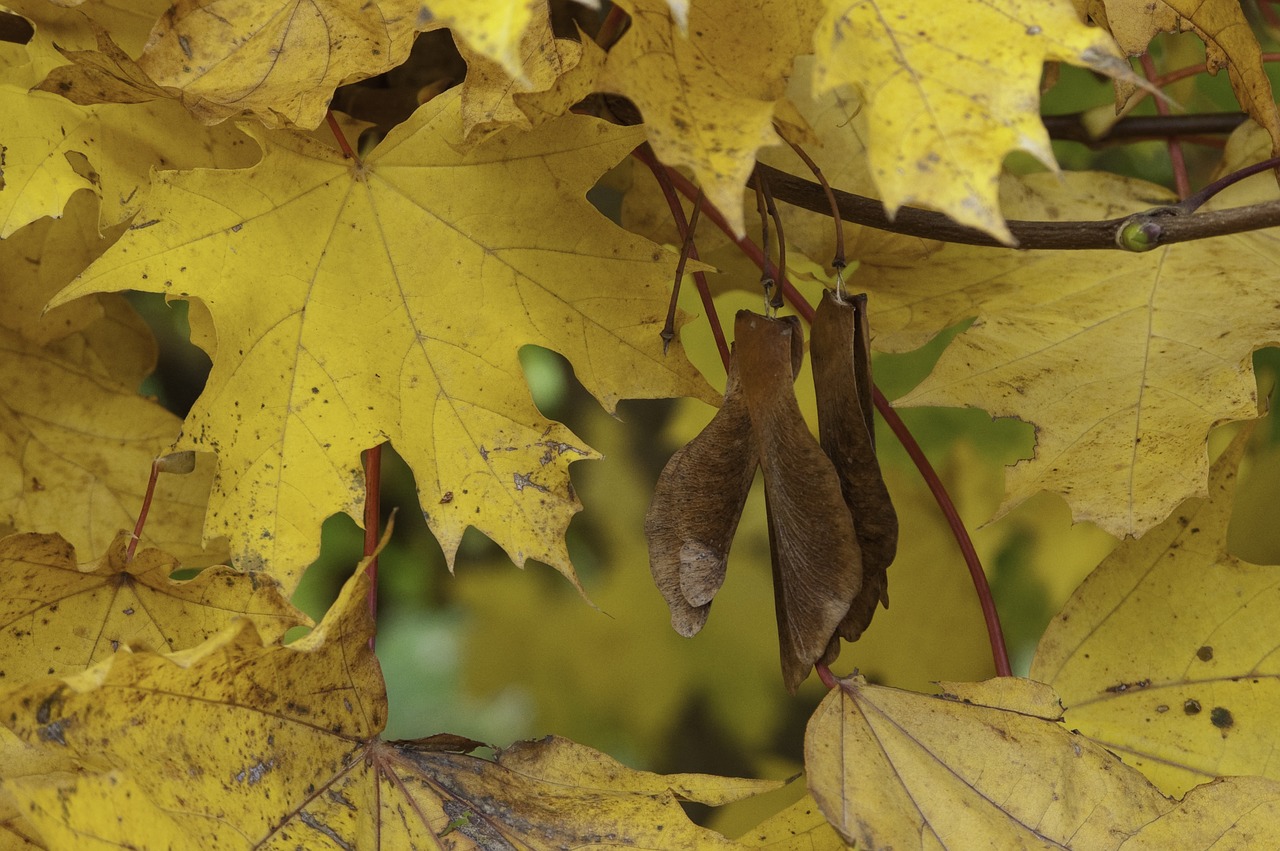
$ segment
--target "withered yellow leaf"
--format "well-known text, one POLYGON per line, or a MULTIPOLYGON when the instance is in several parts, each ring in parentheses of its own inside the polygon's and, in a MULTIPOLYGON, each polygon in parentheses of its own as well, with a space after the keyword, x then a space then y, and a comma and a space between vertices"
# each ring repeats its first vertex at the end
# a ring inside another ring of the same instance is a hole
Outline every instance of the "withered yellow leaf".
MULTIPOLYGON (((974 315, 979 319, 947 348, 932 374, 900 404, 980 407, 997 416, 1014 416, 1036 424, 1036 457, 1011 468, 1001 514, 1043 489, 1065 496, 1076 520, 1090 520, 1117 537, 1141 534, 1164 519, 1185 497, 1204 492, 1207 470, 1204 441, 1212 425, 1258 414, 1250 356, 1254 349, 1278 339, 1280 317, 1258 306, 1275 302, 1269 282, 1280 242, 1266 231, 1169 246, 1141 255, 1110 252, 1007 251, 949 245, 915 268, 861 265, 854 285, 871 289, 878 348, 911 349, 941 329, 974 315)), ((1005 205, 1027 219, 1104 219, 1171 201, 1165 189, 1137 181, 1084 173, 1062 176, 1034 175, 1010 186, 1005 205)))
POLYGON ((15 826, 32 837, 32 848, 74 848, 78 851, 109 851, 122 848, 149 849, 201 849, 207 851, 244 848, 246 843, 227 837, 219 837, 204 845, 196 846, 185 828, 152 803, 128 775, 113 771, 96 774, 76 773, 55 773, 24 779, 20 782, 6 784, 5 790, 12 794, 16 810, 31 815, 15 826), (66 800, 82 801, 82 806, 65 808, 66 800))
POLYGON ((997 689, 972 683, 963 702, 870 685, 857 676, 841 680, 811 718, 806 735, 806 766, 810 792, 843 838, 860 847, 950 847, 1041 848, 1066 846, 1095 849, 1115 848, 1128 835, 1174 806, 1142 777, 1096 744, 1050 720, 1023 712, 1027 699, 1023 692, 1044 687, 1024 680, 1006 680, 997 689))
MULTIPOLYGON (((39 830, 47 819, 51 834, 71 824, 91 825, 107 799, 124 823, 108 818, 101 832, 133 829, 133 836, 147 837, 147 819, 158 812, 186 836, 190 847, 311 847, 324 842, 356 848, 376 836, 380 847, 576 847, 596 843, 646 847, 735 847, 721 836, 692 825, 676 803, 681 799, 719 803, 774 788, 777 783, 688 775, 662 776, 631 770, 599 753, 559 738, 523 743, 499 752, 494 762, 441 749, 432 741, 387 743, 376 738, 385 720, 385 694, 377 662, 368 644, 371 628, 366 599, 370 583, 362 565, 317 630, 291 646, 266 646, 246 620, 193 650, 169 655, 123 653, 79 676, 37 682, 0 698, 0 714, 21 737, 55 754, 73 753, 91 770, 129 779, 116 785, 101 775, 83 786, 84 794, 62 795, 59 807, 30 807, 28 816, 39 830), (144 806, 129 806, 128 793, 144 797, 144 806)), ((37 776, 13 780, 7 785, 19 799, 44 793, 48 783, 37 776)))
POLYGON ((315 555, 322 519, 340 509, 359 516, 364 494, 359 452, 389 438, 415 471, 422 507, 451 562, 465 528, 474 526, 501 544, 518 564, 535 557, 573 576, 562 534, 578 504, 569 487, 567 464, 595 454, 565 427, 541 417, 526 390, 516 352, 526 343, 547 346, 569 357, 581 382, 611 411, 619 398, 711 394, 678 349, 664 358, 660 336, 675 256, 608 223, 583 197, 593 180, 639 142, 641 132, 570 115, 525 134, 501 133, 477 147, 464 146, 456 92, 432 99, 360 164, 295 133, 264 136, 264 163, 250 170, 162 174, 137 224, 61 297, 129 288, 200 298, 216 323, 218 357, 207 389, 189 416, 179 448, 216 451, 220 462, 205 533, 230 537, 234 556, 243 567, 270 566, 289 590, 315 555))
POLYGON ((137 65, 157 86, 181 90, 181 102, 201 121, 210 125, 247 112, 271 127, 290 125, 313 129, 323 121, 332 93, 339 85, 377 75, 403 62, 408 56, 416 29, 415 3, 410 0, 387 0, 372 3, 350 2, 311 3, 298 0, 229 4, 213 0, 178 0, 158 22, 137 65))
MULTIPOLYGON (((84 558, 99 558, 121 530, 134 528, 154 457, 168 452, 181 427, 178 418, 112 376, 112 370, 137 368, 112 354, 99 359, 86 343, 74 360, 28 342, 12 331, 0 328, 0 472, 0 526, 40 532, 61 532, 84 558)), ((143 536, 145 544, 158 546, 188 562, 200 563, 202 522, 212 471, 207 467, 189 476, 162 477, 143 536)), ((137 339, 126 325, 108 325, 96 339, 96 346, 133 345, 137 339)), ((57 344, 65 349, 83 340, 79 337, 57 344)))
POLYGON ((59 536, 29 533, 0 538, 0 628, 5 640, 0 645, 0 669, 4 683, 22 682, 44 676, 73 674, 114 653, 120 646, 164 652, 192 647, 221 631, 236 614, 250 619, 267 641, 276 641, 292 626, 309 623, 307 618, 291 606, 271 578, 253 577, 226 567, 209 567, 189 581, 173 581, 168 576, 180 566, 175 559, 155 549, 141 549, 129 563, 123 559, 129 535, 120 535, 105 556, 92 565, 77 565, 75 549, 59 536))
POLYGON ((1059 60, 1118 77, 1134 76, 1112 40, 1102 31, 1081 24, 1068 0, 996 0, 990 2, 826 0, 826 12, 813 38, 816 52, 815 89, 820 93, 845 83, 861 93, 868 113, 870 167, 889 215, 905 204, 926 206, 1013 244, 999 207, 998 182, 1002 161, 1011 150, 1025 150, 1052 169, 1057 165, 1039 114, 1039 88, 1044 62, 1059 60))
POLYGON ((810 5, 775 1, 745 5, 726 0, 703 0, 689 5, 687 34, 673 19, 666 0, 626 0, 620 4, 631 16, 633 24, 609 53, 599 88, 624 94, 638 106, 646 124, 647 136, 660 160, 671 166, 688 166, 711 202, 723 212, 737 233, 744 233, 741 194, 759 148, 781 142, 772 126, 776 101, 783 97, 794 57, 809 52, 816 14, 810 5))
POLYGON ((1238 466, 1244 447, 1244 432, 1213 465, 1209 498, 1187 500, 1172 517, 1137 541, 1124 542, 1090 575, 1045 632, 1037 651, 1031 674, 1055 686, 1067 707, 1067 723, 1097 740, 1148 775, 1161 788, 1172 795, 1219 775, 1261 775, 1280 780, 1280 771, 1271 756, 1275 717, 1280 713, 1280 690, 1273 656, 1280 632, 1274 612, 1280 603, 1280 577, 1275 568, 1250 565, 1227 553, 1226 542, 1238 466))

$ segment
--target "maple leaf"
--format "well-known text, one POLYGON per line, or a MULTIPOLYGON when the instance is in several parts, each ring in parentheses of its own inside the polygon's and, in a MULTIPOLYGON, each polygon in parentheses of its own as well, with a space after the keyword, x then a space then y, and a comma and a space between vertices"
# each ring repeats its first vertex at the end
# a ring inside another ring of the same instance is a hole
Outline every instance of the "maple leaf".
POLYGON ((754 827, 737 840, 747 847, 769 848, 778 851, 845 851, 850 847, 827 819, 811 795, 807 794, 790 806, 754 827))
POLYGON ((675 22, 665 0, 628 0, 619 4, 631 15, 632 25, 609 53, 598 88, 624 94, 636 104, 645 119, 647 136, 660 160, 671 166, 689 166, 710 201, 724 213, 736 233, 744 233, 741 191, 753 168, 757 149, 780 142, 772 126, 776 102, 783 97, 794 56, 808 52, 816 15, 810 6, 773 1, 746 6, 726 0, 703 0, 689 5, 687 33, 675 22), (724 27, 725 20, 736 22, 731 30, 724 27))
POLYGON ((0 666, 6 682, 20 682, 51 674, 76 673, 123 647, 163 651, 191 648, 222 630, 233 615, 247 617, 266 640, 276 641, 292 626, 309 623, 307 618, 290 606, 275 582, 222 567, 210 567, 189 581, 174 581, 168 577, 180 566, 176 559, 158 550, 143 549, 129 562, 124 558, 128 535, 118 537, 108 553, 93 565, 77 566, 75 549, 59 536, 30 533, 0 538, 0 626, 8 639, 0 652, 0 666))
POLYGON ((1109 76, 1135 79, 1115 45, 1105 33, 1081 24, 1068 0, 995 0, 981 3, 921 2, 914 0, 827 0, 826 12, 813 38, 817 57, 815 89, 820 93, 844 83, 861 93, 869 118, 869 163, 886 210, 892 216, 901 205, 916 204, 939 210, 961 223, 987 231, 1009 245, 1014 243, 998 208, 998 180, 1004 158, 1011 150, 1026 150, 1052 170, 1058 167, 1037 107, 1043 63, 1054 59, 1087 67, 1109 76))
POLYGON ((9 62, 0 62, 0 74, 6 82, 29 87, 36 85, 54 68, 67 63, 63 51, 93 50, 96 45, 96 28, 110 32, 114 42, 130 53, 139 53, 148 39, 153 23, 169 6, 169 0, 138 0, 123 5, 95 0, 71 6, 46 0, 8 0, 5 6, 31 23, 34 33, 27 43, 20 45, 4 43, 2 47, 12 49, 13 53, 9 62))
MULTIPOLYGON (((104 230, 132 216, 143 202, 151 168, 248 166, 256 153, 245 136, 234 127, 204 128, 192 121, 177 104, 161 101, 141 106, 114 104, 79 106, 52 94, 28 91, 51 62, 37 56, 34 68, 0 66, 0 110, 13 118, 0 140, 4 148, 4 179, 0 183, 0 240, 43 216, 59 216, 73 193, 86 188, 101 196, 100 225, 104 230)), ((51 40, 56 37, 62 45, 91 46, 99 28, 94 20, 135 22, 134 13, 110 10, 90 20, 77 11, 63 11, 47 5, 23 3, 19 8, 38 25, 29 50, 36 51, 41 44, 54 53, 51 40)), ((130 27, 121 24, 119 32, 130 33, 130 27)))
POLYGON ((525 81, 524 57, 522 43, 527 28, 533 23, 539 26, 547 11, 546 3, 536 0, 425 0, 413 4, 419 6, 418 17, 422 26, 448 27, 454 35, 462 40, 470 51, 502 67, 508 77, 517 81, 525 81))
POLYGON ((1161 848, 1174 837, 1175 847, 1208 847, 1231 838, 1280 836, 1280 783, 1256 778, 1233 779, 1198 789, 1180 803, 1165 798, 1144 778, 1098 744, 1058 723, 1060 703, 1050 687, 1029 680, 1005 678, 979 683, 942 683, 943 699, 875 686, 856 676, 841 680, 810 719, 805 744, 809 788, 819 806, 846 840, 861 847, 918 847, 924 838, 941 847, 983 846, 1016 848, 1073 847, 1096 849, 1161 848), (1192 830, 1200 842, 1188 842, 1175 831, 1205 814, 1211 805, 1223 809, 1192 830))
POLYGON ((336 2, 317 4, 297 0, 228 4, 213 0, 178 0, 156 24, 137 66, 155 86, 180 90, 182 103, 201 121, 210 125, 247 112, 272 128, 286 124, 313 129, 323 121, 333 91, 339 85, 377 75, 402 63, 408 56, 417 27, 411 0, 391 0, 379 3, 336 2))
POLYGON ((506 126, 512 125, 526 130, 563 114, 592 91, 605 59, 604 51, 580 31, 578 40, 555 37, 545 2, 540 2, 538 14, 521 39, 519 52, 521 73, 517 78, 511 77, 503 66, 462 44, 458 47, 469 68, 462 84, 462 116, 467 140, 478 141, 506 126))
POLYGON ((415 471, 421 503, 451 565, 464 529, 473 525, 503 546, 517 564, 536 557, 573 576, 563 541, 563 530, 578 506, 566 476, 569 461, 594 456, 568 429, 541 417, 526 392, 516 353, 529 342, 560 351, 573 363, 579 379, 611 411, 621 397, 712 396, 709 388, 678 351, 664 358, 658 335, 676 257, 611 225, 581 197, 594 179, 640 141, 641 132, 571 115, 522 135, 503 133, 469 150, 462 142, 458 95, 450 92, 426 104, 360 164, 296 134, 263 136, 264 162, 240 172, 198 171, 160 175, 140 221, 58 299, 96 291, 132 288, 202 299, 216 320, 217 354, 208 386, 188 418, 179 447, 215 451, 220 458, 205 535, 228 535, 241 566, 270 565, 289 590, 317 550, 320 522, 335 510, 360 515, 364 487, 358 453, 389 438, 415 471))
POLYGON ((1181 794, 1192 786, 1220 775, 1260 775, 1280 780, 1280 772, 1270 757, 1274 718, 1280 713, 1280 690, 1272 655, 1280 634, 1274 615, 1280 584, 1274 568, 1251 565, 1229 554, 1226 541, 1238 468, 1250 430, 1246 427, 1214 464, 1209 498, 1188 500, 1167 520, 1137 541, 1125 542, 1097 567, 1048 627, 1038 646, 1031 674, 1054 685, 1068 706, 1067 721, 1120 755, 1169 794, 1181 794))
POLYGON ((78 676, 38 681, 1 697, 3 715, 22 738, 56 755, 74 753, 90 773, 70 781, 29 776, 6 784, 37 828, 55 837, 74 824, 92 837, 184 835, 202 847, 291 846, 326 841, 344 845, 372 835, 378 847, 428 847, 451 835, 464 847, 561 847, 597 843, 650 846, 733 847, 728 841, 687 821, 676 800, 724 803, 778 787, 780 783, 689 775, 663 776, 632 770, 584 746, 553 737, 503 748, 492 762, 457 752, 459 738, 390 743, 377 739, 386 715, 385 690, 368 638, 372 629, 366 601, 370 580, 361 565, 317 630, 291 646, 265 645, 250 623, 243 620, 199 647, 175 654, 122 653, 78 676), (103 818, 105 800, 121 818, 103 818), (48 807, 55 783, 62 805, 48 807), (163 727, 165 748, 156 748, 157 727, 163 727), (142 795, 143 806, 128 805, 129 795, 142 795))
MULTIPOLYGON (((112 375, 109 368, 136 370, 137 363, 118 356, 112 348, 133 346, 136 340, 127 327, 113 324, 102 330, 97 343, 108 351, 105 362, 84 351, 76 361, 30 343, 11 331, 0 329, 0 436, 0 458, 6 487, 0 493, 0 524, 32 531, 59 531, 81 552, 95 558, 102 554, 120 530, 134 527, 153 458, 168 452, 180 429, 179 418, 136 393, 137 375, 130 387, 112 375)), ((192 563, 205 563, 198 534, 212 472, 208 468, 189 476, 166 476, 161 482, 144 538, 192 563)))
MULTIPOLYGON (((1212 425, 1258 414, 1250 353, 1277 338, 1276 316, 1257 307, 1273 300, 1265 282, 1275 261, 1276 237, 1260 232, 1173 245, 1140 255, 1111 252, 1021 252, 948 245, 917 268, 860 266, 855 280, 873 290, 878 347, 899 351, 916 347, 939 330, 976 315, 979 319, 947 348, 930 376, 898 404, 979 406, 995 416, 1015 416, 1037 425, 1036 457, 1012 467, 1000 515, 1043 488, 1065 496, 1076 520, 1091 520, 1116 537, 1139 535, 1161 521, 1187 496, 1204 492, 1207 468, 1203 442, 1212 425), (1212 291, 1214 310, 1195 310, 1212 291)), ((1134 212, 1171 199, 1165 189, 1103 174, 1031 175, 1006 194, 1006 207, 1029 219, 1105 219, 1134 212)))

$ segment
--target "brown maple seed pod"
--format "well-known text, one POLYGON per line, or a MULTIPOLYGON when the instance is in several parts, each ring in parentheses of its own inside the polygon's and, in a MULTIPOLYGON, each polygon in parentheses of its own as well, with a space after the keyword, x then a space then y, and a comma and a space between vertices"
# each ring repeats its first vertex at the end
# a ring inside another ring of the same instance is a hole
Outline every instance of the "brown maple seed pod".
POLYGON ((781 660, 784 684, 793 694, 817 661, 821 660, 861 587, 861 558, 849 510, 843 499, 839 477, 801 415, 794 393, 792 362, 804 344, 797 318, 771 319, 746 311, 738 312, 735 327, 735 348, 745 401, 756 436, 765 486, 781 660))
MULTIPOLYGON (((848 641, 856 640, 869 625, 878 602, 888 606, 887 570, 897 551, 898 523, 875 453, 871 364, 865 294, 840 299, 831 291, 825 292, 812 325, 811 351, 821 446, 835 467, 862 554, 862 587, 837 632, 848 641)), ((840 643, 834 639, 823 662, 834 661, 840 643)))
POLYGON ((644 525, 649 549, 651 573, 671 612, 673 629, 689 638, 705 625, 712 599, 724 580, 728 554, 757 466, 757 449, 738 374, 736 355, 731 357, 723 405, 704 430, 672 456, 659 477, 644 525))

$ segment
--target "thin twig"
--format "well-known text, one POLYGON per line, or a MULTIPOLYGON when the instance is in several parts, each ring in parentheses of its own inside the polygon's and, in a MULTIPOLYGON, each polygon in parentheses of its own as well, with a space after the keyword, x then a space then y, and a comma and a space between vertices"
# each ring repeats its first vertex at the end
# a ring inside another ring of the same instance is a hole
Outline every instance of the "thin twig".
POLYGON ((760 265, 761 273, 760 281, 764 298, 764 311, 767 316, 777 312, 773 296, 777 278, 773 273, 773 265, 769 256, 769 219, 767 215, 764 195, 760 179, 753 182, 757 204, 757 210, 761 224, 762 236, 759 246, 764 262, 760 265))
POLYGON ((368 601, 368 608, 375 627, 369 638, 369 646, 372 651, 375 646, 377 616, 378 566, 377 548, 380 540, 380 523, 381 519, 380 496, 381 489, 380 478, 382 443, 364 453, 365 481, 366 485, 364 519, 365 532, 364 537, 364 556, 369 559, 366 570, 371 580, 368 601))
MULTIPOLYGON (((778 256, 777 267, 780 273, 780 277, 785 277, 786 267, 786 242, 783 224, 769 187, 768 181, 759 177, 756 181, 763 192, 765 206, 770 218, 773 222, 778 244, 778 256)), ((775 289, 770 301, 770 306, 775 312, 783 306, 783 299, 780 287, 775 289)))
POLYGON ((670 344, 675 339, 675 315, 685 267, 689 256, 697 250, 694 241, 704 195, 700 191, 693 204, 688 224, 685 230, 681 251, 677 265, 671 298, 670 298, 666 320, 660 336, 663 340, 663 354, 667 354, 670 344))
POLYGON ((125 562, 128 563, 132 561, 139 543, 141 534, 148 516, 158 479, 160 459, 155 459, 152 463, 149 478, 144 497, 134 529, 125 553, 125 562))
MULTIPOLYGON (((1190 181, 1185 158, 1181 143, 1175 136, 1167 140, 1167 146, 1174 175, 1176 191, 1180 199, 1184 199, 1191 194, 1190 181)), ((1149 53, 1144 53, 1140 60, 1144 73, 1148 80, 1153 82, 1158 75, 1154 62, 1149 53)), ((1163 116, 1169 115, 1169 105, 1161 98, 1154 98, 1157 113, 1163 116)))
POLYGON ((834 220, 836 244, 835 254, 831 264, 837 274, 837 294, 843 297, 843 271, 847 264, 844 240, 844 234, 839 207, 834 194, 822 171, 811 157, 804 151, 802 147, 783 136, 784 140, 811 171, 823 189, 830 206, 830 214, 834 220))
MULTIPOLYGON (((651 170, 661 189, 672 213, 673 220, 682 239, 686 238, 689 231, 684 212, 671 177, 671 170, 659 163, 648 144, 644 143, 632 152, 632 156, 640 160, 651 170)), ((694 280, 724 367, 727 373, 729 367, 730 349, 721 326, 704 272, 698 270, 694 275, 694 280)), ((695 260, 699 259, 695 243, 690 249, 690 257, 695 260)))

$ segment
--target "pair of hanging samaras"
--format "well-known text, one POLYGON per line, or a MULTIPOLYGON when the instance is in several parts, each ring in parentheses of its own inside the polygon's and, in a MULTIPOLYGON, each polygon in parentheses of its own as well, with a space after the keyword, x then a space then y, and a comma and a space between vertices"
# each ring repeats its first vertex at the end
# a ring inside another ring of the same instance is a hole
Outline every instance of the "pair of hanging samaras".
POLYGON ((830 664, 838 654, 840 638, 856 640, 868 625, 879 601, 888 606, 886 571, 896 552, 897 520, 875 457, 871 371, 865 295, 843 298, 826 292, 812 326, 812 352, 820 437, 815 441, 800 412, 792 387, 804 355, 802 331, 797 317, 771 318, 743 310, 736 315, 734 346, 723 405, 706 428, 671 458, 660 476, 645 524, 653 576, 671 610, 673 627, 685 637, 699 632, 706 620, 712 600, 724 580, 729 549, 757 466, 763 470, 783 678, 793 694, 815 663, 830 664))

